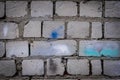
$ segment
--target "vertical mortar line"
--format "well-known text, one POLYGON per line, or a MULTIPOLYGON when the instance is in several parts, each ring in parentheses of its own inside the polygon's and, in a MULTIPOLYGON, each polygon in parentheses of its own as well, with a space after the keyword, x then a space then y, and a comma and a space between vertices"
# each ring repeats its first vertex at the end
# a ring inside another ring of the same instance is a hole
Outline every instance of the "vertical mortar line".
POLYGON ((53 1, 53 19, 54 21, 55 14, 56 10, 55 12, 56 8, 56 1, 53 1))
POLYGON ((65 25, 64 23, 65 27, 64 34, 64 38, 67 39, 67 28, 68 22, 65 22, 65 25))
POLYGON ((44 78, 48 77, 47 76, 47 58, 44 62, 44 78))
POLYGON ((105 30, 104 32, 105 28, 104 30, 105 26, 105 24, 104 26, 105 22, 102 22, 102 39, 104 39, 104 34, 105 30))
POLYGON ((31 54, 31 45, 30 44, 31 42, 29 40, 28 45, 28 54, 29 52, 28 56, 32 55, 31 54))
POLYGON ((89 37, 91 40, 92 34, 92 22, 89 22, 89 37))
POLYGON ((92 75, 92 67, 91 60, 89 60, 89 75, 92 75))
POLYGON ((64 75, 68 75, 67 70, 67 61, 69 61, 65 58, 63 58, 64 62, 65 72, 64 70, 64 75))
POLYGON ((76 46, 77 50, 76 48, 76 56, 80 57, 79 56, 79 40, 76 40, 77 45, 76 46))
POLYGON ((101 66, 102 70, 101 74, 104 75, 104 64, 102 58, 101 61, 101 66))
POLYGON ((4 18, 6 18, 6 1, 4 1, 4 18))
POLYGON ((31 1, 28 1, 28 8, 27 6, 28 10, 27 9, 28 12, 28 18, 32 17, 31 16, 31 1))
POLYGON ((79 18, 80 10, 80 2, 76 2, 77 4, 77 15, 79 18))
POLYGON ((42 20, 41 25, 41 37, 43 37, 43 24, 44 22, 42 20))

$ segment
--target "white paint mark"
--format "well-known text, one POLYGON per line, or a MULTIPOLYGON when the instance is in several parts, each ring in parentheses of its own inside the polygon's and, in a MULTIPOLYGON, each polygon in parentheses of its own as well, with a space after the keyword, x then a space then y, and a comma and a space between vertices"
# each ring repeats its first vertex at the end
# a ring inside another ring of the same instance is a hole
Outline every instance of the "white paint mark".
POLYGON ((5 36, 7 36, 8 31, 8 27, 5 23, 3 30, 4 37, 5 36))

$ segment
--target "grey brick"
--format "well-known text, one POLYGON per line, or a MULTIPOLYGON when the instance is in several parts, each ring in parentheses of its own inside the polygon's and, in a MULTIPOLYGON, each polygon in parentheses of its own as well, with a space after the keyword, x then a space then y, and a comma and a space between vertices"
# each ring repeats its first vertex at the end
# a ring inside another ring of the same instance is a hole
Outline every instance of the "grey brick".
POLYGON ((4 42, 0 42, 0 57, 3 57, 5 53, 5 43, 4 42))

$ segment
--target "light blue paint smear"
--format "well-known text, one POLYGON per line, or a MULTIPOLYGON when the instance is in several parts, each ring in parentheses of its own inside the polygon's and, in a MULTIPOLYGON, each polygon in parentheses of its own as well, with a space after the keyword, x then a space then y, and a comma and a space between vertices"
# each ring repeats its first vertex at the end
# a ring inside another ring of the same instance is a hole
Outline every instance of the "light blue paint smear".
POLYGON ((63 33, 61 33, 64 28, 62 27, 64 26, 60 26, 60 27, 56 29, 51 32, 50 37, 54 39, 58 38, 63 35, 61 34, 63 33))
POLYGON ((101 49, 103 50, 99 53, 104 56, 115 57, 119 57, 120 55, 119 54, 119 50, 117 49, 101 49))
POLYGON ((86 48, 84 51, 84 52, 86 55, 87 56, 101 56, 98 51, 93 48, 86 48))

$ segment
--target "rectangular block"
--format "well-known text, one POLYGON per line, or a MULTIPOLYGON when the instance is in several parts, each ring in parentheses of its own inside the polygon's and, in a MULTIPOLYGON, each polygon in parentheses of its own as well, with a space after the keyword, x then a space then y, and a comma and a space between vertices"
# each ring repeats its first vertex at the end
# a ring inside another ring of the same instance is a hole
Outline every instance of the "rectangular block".
POLYGON ((44 64, 43 60, 35 59, 31 59, 33 60, 23 60, 22 65, 22 75, 43 75, 44 73, 44 64))
POLYGON ((4 42, 0 42, 0 57, 3 57, 5 53, 5 43, 4 42))
POLYGON ((104 36, 106 38, 120 38, 120 22, 106 22, 105 25, 105 30, 104 33, 105 31, 104 36))
POLYGON ((120 76, 120 68, 119 70, 120 66, 120 60, 112 60, 114 61, 110 60, 104 60, 104 74, 110 76, 120 76))
POLYGON ((64 64, 63 64, 61 59, 59 58, 52 59, 50 58, 51 59, 47 59, 47 75, 63 75, 65 70, 64 64))
POLYGON ((74 21, 70 21, 69 23, 68 21, 67 30, 67 37, 70 38, 85 38, 89 37, 89 22, 84 22, 74 21))
POLYGON ((68 59, 67 66, 67 71, 69 74, 76 75, 78 74, 83 75, 89 75, 89 63, 87 59, 83 59, 79 60, 75 59, 77 60, 73 59, 68 59))
POLYGON ((64 34, 65 27, 65 23, 62 21, 44 21, 43 26, 43 37, 47 38, 51 38, 55 39, 58 38, 64 38, 64 36, 65 32, 64 34))
POLYGON ((76 16, 77 14, 77 4, 75 2, 69 1, 57 1, 56 4, 56 15, 61 16, 76 16))
POLYGON ((102 38, 102 24, 99 22, 92 22, 92 30, 91 37, 94 38, 102 38))
POLYGON ((31 6, 31 16, 34 17, 41 17, 39 16, 44 17, 52 17, 53 15, 53 3, 50 1, 32 1, 31 6))
POLYGON ((28 5, 27 1, 7 1, 6 4, 6 16, 9 17, 25 17, 23 16, 27 15, 27 5, 28 5))
POLYGON ((99 60, 91 60, 92 68, 92 75, 101 75, 102 71, 102 66, 101 68, 102 64, 101 66, 101 61, 99 60))
POLYGON ((5 6, 4 2, 0 2, 0 17, 4 17, 5 6))
POLYGON ((80 13, 79 15, 81 16, 90 17, 102 17, 102 2, 98 1, 89 1, 86 3, 81 2, 80 5, 80 9, 79 7, 80 13))
POLYGON ((0 39, 14 39, 19 37, 19 33, 18 26, 16 23, 8 22, 9 23, 1 22, 0 25, 0 39))
POLYGON ((32 43, 31 44, 31 56, 36 56, 40 55, 45 56, 51 56, 52 55, 61 56, 74 55, 72 54, 76 53, 76 45, 77 45, 76 41, 72 40, 59 40, 55 41, 35 41, 32 43))
POLYGON ((27 57, 28 55, 28 42, 26 41, 10 41, 12 42, 7 42, 6 45, 6 56, 11 58, 12 57, 27 57))
POLYGON ((26 37, 41 37, 41 21, 29 21, 28 24, 27 23, 24 27, 24 32, 23 36, 26 37))
POLYGON ((16 71, 16 67, 15 62, 14 60, 0 60, 0 75, 3 76, 11 76, 15 75, 16 71))
POLYGON ((95 41, 83 40, 85 41, 80 41, 79 46, 80 46, 79 49, 79 56, 96 56, 101 57, 99 56, 113 57, 120 57, 120 41, 95 41))
POLYGON ((120 1, 105 1, 105 17, 120 17, 120 7, 119 4, 120 6, 120 1))

